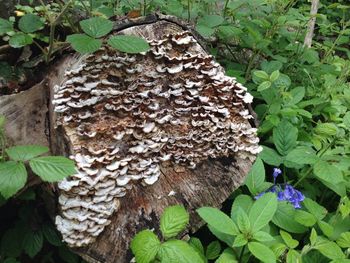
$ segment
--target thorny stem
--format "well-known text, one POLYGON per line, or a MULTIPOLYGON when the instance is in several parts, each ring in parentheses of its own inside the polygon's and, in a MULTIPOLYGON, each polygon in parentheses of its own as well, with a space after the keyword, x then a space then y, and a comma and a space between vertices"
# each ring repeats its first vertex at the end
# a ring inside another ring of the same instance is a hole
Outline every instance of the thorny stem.
POLYGON ((241 251, 239 258, 239 263, 241 263, 243 258, 244 253, 246 245, 244 245, 241 251))

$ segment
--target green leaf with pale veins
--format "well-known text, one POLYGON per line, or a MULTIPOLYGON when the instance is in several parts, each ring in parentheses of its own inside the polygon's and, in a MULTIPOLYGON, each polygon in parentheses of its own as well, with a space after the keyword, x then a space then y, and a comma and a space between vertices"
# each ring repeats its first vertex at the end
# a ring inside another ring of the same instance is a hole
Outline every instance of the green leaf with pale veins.
POLYGON ((257 157, 255 162, 247 176, 245 180, 245 184, 248 188, 250 192, 252 195, 256 195, 261 191, 261 187, 262 187, 265 180, 265 170, 264 165, 260 158, 258 157, 257 157))
POLYGON ((278 126, 273 129, 273 140, 276 147, 279 153, 284 156, 288 154, 296 145, 298 135, 298 131, 297 128, 292 125, 292 124, 285 120, 282 120, 278 125, 278 126))
POLYGON ((39 16, 32 14, 27 14, 23 16, 22 16, 19 21, 18 24, 19 29, 24 32, 27 33, 32 33, 41 29, 44 27, 44 23, 40 18, 39 16))
POLYGON ((141 37, 125 35, 116 35, 118 36, 113 36, 108 40, 108 44, 114 48, 122 52, 131 53, 139 53, 149 51, 150 47, 147 41, 141 37))
POLYGON ((0 19, 0 36, 10 31, 11 31, 15 30, 13 28, 13 23, 5 19, 1 18, 0 19))
POLYGON ((25 184, 27 180, 27 172, 25 167, 23 163, 14 161, 7 161, 9 162, 4 162, 0 163, 0 192, 4 198, 8 198, 12 196, 22 188, 25 184))
POLYGON ((6 152, 9 157, 13 160, 18 161, 26 161, 45 153, 49 151, 48 147, 35 145, 25 145, 21 146, 14 146, 6 149, 6 152))
POLYGON ((166 208, 163 213, 160 220, 160 228, 162 233, 165 238, 169 238, 174 237, 178 234, 185 229, 186 226, 189 222, 189 215, 184 207, 179 205, 174 205, 176 206, 171 206, 166 208))
POLYGON ((72 45, 73 49, 82 54, 91 53, 92 53, 98 50, 102 45, 102 41, 98 39, 95 39, 87 35, 83 34, 75 34, 67 36, 67 37, 66 41, 72 45))
POLYGON ((93 17, 88 19, 80 21, 80 25, 82 29, 85 33, 91 37, 95 38, 99 38, 108 34, 113 28, 113 22, 107 19, 100 17, 93 17))
POLYGON ((134 254, 136 258, 136 262, 141 263, 147 263, 152 262, 155 258, 160 248, 161 244, 158 238, 152 231, 148 230, 144 230, 140 232, 133 238, 133 239, 131 243, 131 249, 134 254))
POLYGON ((32 258, 42 249, 43 243, 43 235, 42 231, 29 231, 24 235, 23 240, 23 247, 25 252, 32 258))
POLYGON ((272 250, 270 248, 263 244, 256 242, 252 242, 248 243, 248 248, 251 253, 257 258, 260 260, 265 263, 275 263, 276 261, 276 257, 272 250))
POLYGON ((198 252, 187 243, 181 240, 171 240, 162 244, 160 248, 157 256, 162 261, 160 262, 173 263, 204 263, 204 261, 200 256, 198 252))

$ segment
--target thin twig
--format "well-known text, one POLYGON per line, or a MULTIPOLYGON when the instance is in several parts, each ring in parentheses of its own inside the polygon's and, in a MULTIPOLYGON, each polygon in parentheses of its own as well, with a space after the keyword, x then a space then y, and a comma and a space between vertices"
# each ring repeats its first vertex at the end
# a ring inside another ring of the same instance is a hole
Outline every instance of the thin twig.
POLYGON ((316 20, 316 16, 318 11, 319 4, 319 0, 312 0, 310 14, 311 17, 308 23, 308 26, 306 35, 304 41, 304 46, 310 48, 312 44, 312 40, 314 33, 314 29, 316 20))

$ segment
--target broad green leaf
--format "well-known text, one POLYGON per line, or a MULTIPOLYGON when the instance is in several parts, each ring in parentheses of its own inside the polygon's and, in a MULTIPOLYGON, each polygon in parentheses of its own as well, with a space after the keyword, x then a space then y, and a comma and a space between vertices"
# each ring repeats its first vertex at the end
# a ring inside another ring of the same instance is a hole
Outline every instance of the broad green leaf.
POLYGON ((294 218, 296 210, 295 209, 292 205, 286 202, 278 202, 278 207, 276 212, 272 220, 273 223, 283 229, 291 233, 303 233, 307 231, 307 228, 295 221, 294 218))
POLYGON ((7 199, 12 196, 22 188, 25 184, 27 180, 27 172, 25 167, 23 163, 19 162, 11 161, 7 161, 9 162, 4 162, 0 163, 0 192, 3 197, 7 199))
POLYGON ((55 246, 61 246, 62 244, 61 238, 57 232, 57 231, 53 226, 53 225, 47 223, 45 224, 44 224, 42 228, 43 234, 47 241, 51 244, 55 246))
POLYGON ((287 254, 286 263, 302 263, 302 259, 300 253, 293 249, 290 249, 287 254))
POLYGON ((248 241, 244 234, 240 234, 236 236, 234 241, 232 247, 241 247, 247 244, 248 242, 248 241))
POLYGON ((260 79, 267 80, 269 80, 269 76, 266 72, 261 70, 258 70, 253 72, 254 76, 255 76, 260 79))
POLYGON ((305 226, 310 227, 317 223, 317 218, 312 214, 302 210, 296 210, 294 217, 295 221, 305 226))
POLYGON ((283 88, 288 88, 291 84, 291 80, 289 76, 285 74, 281 73, 280 72, 279 78, 274 82, 274 86, 275 86, 280 89, 283 88))
POLYGON ((269 81, 264 81, 258 86, 257 90, 260 92, 265 90, 271 87, 272 83, 269 81))
POLYGON ((216 15, 205 15, 198 20, 198 24, 199 24, 207 26, 211 28, 217 27, 218 26, 224 22, 224 18, 222 16, 216 15))
POLYGON ((22 146, 14 146, 6 149, 6 152, 9 157, 13 160, 18 161, 27 161, 33 158, 45 153, 49 151, 48 147, 35 145, 24 145, 22 146))
POLYGON ((266 193, 261 197, 257 200, 255 202, 251 208, 249 214, 249 219, 252 229, 253 234, 261 229, 269 223, 273 217, 277 209, 277 198, 275 194, 273 193, 266 193))
POLYGON ((279 78, 280 74, 279 70, 276 70, 272 72, 269 78, 271 82, 273 82, 277 80, 279 78))
POLYGON ((267 242, 272 241, 275 239, 268 233, 263 231, 259 231, 253 234, 253 239, 260 242, 267 242))
POLYGON ((58 156, 45 156, 43 157, 37 157, 29 161, 29 165, 34 173, 41 177, 42 180, 49 182, 56 182, 61 180, 66 177, 76 173, 74 162, 64 157, 58 156))
POLYGON ((240 207, 239 207, 237 211, 236 220, 237 220, 236 222, 240 231, 244 234, 246 234, 250 233, 251 229, 250 221, 249 220, 248 216, 244 210, 240 207))
POLYGON ((344 232, 346 233, 342 233, 338 239, 336 241, 339 246, 343 248, 350 248, 350 232, 344 232))
POLYGON ((15 30, 13 28, 13 23, 5 19, 1 18, 0 19, 0 36, 10 31, 11 31, 15 30))
POLYGON ((333 226, 328 223, 324 221, 318 221, 318 225, 323 233, 328 237, 331 237, 334 231, 334 230, 333 226))
POLYGON ((317 233, 316 231, 313 227, 310 234, 310 242, 311 246, 314 246, 316 244, 317 238, 317 236, 318 238, 317 233))
POLYGON ((277 242, 279 243, 275 243, 270 247, 276 256, 278 258, 282 256, 288 248, 284 243, 277 242))
POLYGON ((152 231, 148 230, 143 230, 136 235, 131 242, 131 243, 130 247, 136 258, 136 262, 141 263, 147 263, 152 262, 155 258, 160 248, 161 244, 158 238, 152 231))
POLYGON ((42 22, 39 16, 32 14, 27 14, 23 16, 22 16, 19 21, 18 24, 19 29, 25 33, 31 33, 39 30, 43 28, 44 26, 44 22, 42 22))
MULTIPOLYGON (((350 129, 350 111, 348 111, 343 117, 343 122, 348 129, 350 129)), ((0 32, 1 34, 1 30, 0 28, 0 32)))
POLYGON ((329 136, 333 136, 337 134, 337 126, 335 124, 331 123, 318 123, 316 127, 314 128, 314 132, 320 135, 329 136))
POLYGON ((221 38, 219 39, 227 40, 231 40, 243 33, 241 29, 238 28, 231 25, 225 25, 223 26, 219 26, 218 29, 218 36, 221 38))
POLYGON ((19 48, 32 44, 33 40, 33 39, 30 35, 22 33, 23 32, 19 32, 10 37, 9 41, 9 45, 14 48, 19 48))
POLYGON ((184 207, 180 205, 175 205, 166 208, 163 213, 160 220, 160 228, 163 235, 166 239, 173 237, 174 237, 178 234, 185 229, 186 226, 189 222, 189 215, 184 207))
POLYGON ((23 246, 24 250, 28 256, 32 258, 42 249, 43 243, 43 234, 41 231, 37 231, 33 232, 34 231, 29 231, 24 235, 23 240, 23 246))
POLYGON ((293 89, 290 92, 291 97, 287 102, 288 105, 294 105, 298 103, 302 100, 305 95, 305 87, 297 87, 293 89))
POLYGON ((212 241, 208 246, 206 250, 206 258, 210 260, 216 259, 220 254, 221 250, 221 246, 219 242, 220 241, 212 241))
POLYGON ((157 256, 162 261, 160 262, 173 263, 179 263, 177 262, 186 263, 204 263, 203 259, 200 256, 197 251, 193 248, 187 243, 181 240, 171 240, 162 244, 160 248, 157 256))
POLYGON ((298 241, 292 238, 292 237, 289 233, 282 230, 280 230, 280 234, 283 240, 289 248, 293 248, 292 249, 297 247, 299 243, 298 241))
POLYGON ((82 54, 91 53, 95 52, 96 51, 101 47, 102 43, 102 41, 98 39, 95 39, 91 37, 84 34, 75 34, 71 35, 68 35, 66 41, 72 45, 73 49, 82 54))
POLYGON ((196 210, 197 212, 204 221, 215 228, 217 230, 225 234, 232 235, 236 235, 240 232, 239 231, 235 223, 224 213, 219 210, 220 209, 209 207, 203 207, 196 210))
POLYGON ((341 197, 345 197, 346 195, 346 186, 343 181, 339 183, 336 184, 332 182, 329 182, 329 180, 324 180, 319 178, 320 183, 321 182, 327 187, 333 191, 341 197))
POLYGON ((113 28, 113 22, 107 19, 100 17, 93 17, 88 19, 80 21, 80 25, 82 29, 85 33, 91 37, 95 38, 99 38, 108 34, 113 28))
MULTIPOLYGON (((222 241, 228 245, 230 248, 234 242, 234 235, 226 234, 219 231, 217 229, 210 225, 208 225, 208 228, 213 235, 218 239, 222 241)), ((238 229, 237 230, 238 232, 238 229)))
POLYGON ((122 52, 131 53, 137 53, 149 51, 150 47, 147 41, 140 37, 135 36, 121 35, 111 37, 108 41, 108 44, 114 48, 122 52))
POLYGON ((238 262, 235 255, 234 251, 230 248, 226 248, 220 256, 215 262, 216 263, 236 263, 238 262))
POLYGON ((204 252, 204 248, 200 240, 201 239, 199 239, 195 237, 191 237, 189 241, 188 240, 189 245, 190 245, 197 250, 200 254, 204 255, 205 254, 204 252))
POLYGON ((330 259, 340 259, 345 258, 345 256, 340 247, 334 242, 323 239, 321 242, 317 242, 317 243, 314 248, 319 251, 319 252, 325 256, 330 259))
POLYGON ((327 212, 327 211, 324 207, 320 205, 316 202, 309 198, 305 198, 305 199, 303 202, 303 206, 312 214, 319 220, 321 220, 326 216, 327 212))
POLYGON ((196 27, 196 31, 197 31, 204 37, 209 37, 215 33, 215 29, 212 28, 205 25, 198 24, 196 27))
POLYGON ((296 145, 297 138, 298 136, 298 132, 297 128, 292 125, 292 124, 285 120, 282 120, 278 125, 278 126, 273 129, 273 140, 276 147, 279 153, 284 156, 288 154, 296 145))
POLYGON ((247 176, 245 180, 245 184, 248 188, 251 194, 253 195, 257 195, 261 190, 261 188, 265 180, 265 169, 263 163, 259 157, 257 157, 255 162, 247 176))
POLYGON ((266 263, 275 263, 276 261, 276 257, 272 250, 268 247, 267 246, 257 242, 252 242, 248 243, 248 248, 251 253, 257 258, 263 262, 266 263))
POLYGON ((314 165, 313 169, 315 176, 319 178, 332 184, 337 184, 343 182, 344 180, 342 173, 335 165, 332 165, 325 161, 320 160, 314 165))
POLYGON ((0 251, 2 256, 14 257, 18 257, 21 253, 22 249, 22 243, 18 241, 21 240, 23 237, 22 229, 17 227, 13 228, 10 228, 6 230, 4 230, 4 232, 1 237, 1 251, 0 251))
POLYGON ((249 214, 249 212, 253 204, 253 201, 251 197, 247 195, 243 195, 241 194, 235 198, 231 208, 231 219, 235 222, 237 222, 237 212, 239 209, 240 208, 244 209, 245 212, 249 214))
POLYGON ((298 164, 312 164, 316 163, 319 159, 315 152, 310 148, 308 147, 298 147, 294 149, 287 154, 286 159, 287 161, 292 162, 298 164))
POLYGON ((270 165, 278 167, 283 162, 283 158, 273 149, 270 148, 266 146, 263 146, 263 150, 258 156, 266 163, 270 165))

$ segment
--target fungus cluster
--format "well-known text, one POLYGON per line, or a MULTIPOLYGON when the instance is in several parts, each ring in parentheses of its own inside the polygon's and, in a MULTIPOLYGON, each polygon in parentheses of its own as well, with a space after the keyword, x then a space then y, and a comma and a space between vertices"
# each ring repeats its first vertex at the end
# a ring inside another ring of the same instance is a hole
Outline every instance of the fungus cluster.
POLYGON ((57 114, 56 126, 63 126, 73 145, 71 159, 76 161, 77 173, 57 184, 60 190, 59 202, 61 213, 56 219, 56 224, 64 239, 70 246, 83 246, 92 242, 110 222, 110 216, 118 209, 119 203, 118 198, 123 197, 133 181, 140 180, 147 185, 155 183, 160 175, 160 164, 167 161, 193 168, 202 161, 211 158, 239 155, 247 158, 256 155, 260 150, 255 128, 251 128, 248 119, 252 117, 246 107, 252 100, 252 96, 233 78, 225 76, 223 68, 213 60, 212 56, 206 54, 188 31, 170 35, 158 40, 148 40, 151 48, 148 52, 132 55, 123 53, 104 47, 95 53, 81 57, 79 63, 67 70, 64 82, 54 90, 54 109, 57 114))

